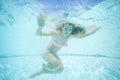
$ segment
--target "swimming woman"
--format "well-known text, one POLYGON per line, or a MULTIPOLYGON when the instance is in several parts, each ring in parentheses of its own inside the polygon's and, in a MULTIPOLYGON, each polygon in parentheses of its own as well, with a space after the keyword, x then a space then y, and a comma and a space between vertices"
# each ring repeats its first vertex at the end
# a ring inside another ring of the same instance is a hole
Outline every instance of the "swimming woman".
POLYGON ((100 29, 100 26, 96 25, 91 26, 86 28, 80 25, 77 25, 73 23, 65 22, 60 22, 56 29, 50 32, 43 32, 42 30, 45 25, 45 21, 47 20, 45 15, 39 15, 37 19, 38 23, 38 27, 39 26, 36 32, 37 35, 42 36, 52 36, 52 39, 50 44, 45 48, 41 54, 42 58, 47 62, 47 64, 43 64, 42 66, 42 70, 35 73, 30 76, 30 78, 33 78, 39 75, 44 74, 53 74, 61 72, 64 70, 64 67, 62 62, 58 56, 57 57, 57 53, 62 47, 67 46, 67 42, 70 37, 82 38, 92 34, 96 32, 96 31, 100 29))

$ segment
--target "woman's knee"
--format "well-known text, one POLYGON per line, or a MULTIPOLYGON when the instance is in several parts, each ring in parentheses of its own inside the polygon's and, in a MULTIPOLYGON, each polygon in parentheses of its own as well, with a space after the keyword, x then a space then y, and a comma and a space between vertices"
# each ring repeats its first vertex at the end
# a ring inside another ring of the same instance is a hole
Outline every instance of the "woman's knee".
POLYGON ((54 67, 53 72, 59 73, 63 72, 64 68, 63 66, 56 66, 58 67, 54 67))
POLYGON ((64 70, 64 66, 62 65, 60 65, 58 70, 59 72, 63 72, 64 70))
POLYGON ((60 61, 58 62, 49 63, 48 66, 56 71, 58 70, 59 71, 63 71, 64 69, 63 63, 60 61))
POLYGON ((61 72, 65 69, 64 68, 62 61, 61 63, 56 64, 56 71, 61 72))
POLYGON ((57 65, 53 63, 47 63, 49 64, 44 64, 43 67, 45 69, 53 72, 57 72, 58 73, 63 71, 64 69, 63 64, 57 64, 57 65))

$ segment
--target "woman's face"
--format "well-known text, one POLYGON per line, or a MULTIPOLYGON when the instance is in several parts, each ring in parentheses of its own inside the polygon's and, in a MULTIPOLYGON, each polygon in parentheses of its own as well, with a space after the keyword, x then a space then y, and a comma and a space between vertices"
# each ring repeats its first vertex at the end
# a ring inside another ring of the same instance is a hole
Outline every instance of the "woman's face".
POLYGON ((71 34, 73 27, 73 25, 65 24, 64 25, 63 29, 62 27, 62 32, 65 36, 69 36, 71 34))

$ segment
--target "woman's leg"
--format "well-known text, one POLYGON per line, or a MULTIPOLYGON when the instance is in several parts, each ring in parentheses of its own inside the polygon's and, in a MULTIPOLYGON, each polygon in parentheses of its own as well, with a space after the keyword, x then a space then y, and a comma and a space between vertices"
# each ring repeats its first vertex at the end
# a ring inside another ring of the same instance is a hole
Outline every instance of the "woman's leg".
POLYGON ((44 66, 46 66, 44 63, 43 66, 42 70, 34 73, 35 74, 30 75, 29 78, 34 78, 42 74, 54 74, 62 72, 63 70, 64 69, 60 68, 55 71, 52 71, 45 68, 44 66))
POLYGON ((49 63, 48 64, 44 64, 44 68, 49 71, 56 71, 60 69, 62 70, 63 68, 63 64, 59 57, 55 54, 51 53, 51 52, 46 50, 46 51, 41 54, 42 58, 46 61, 49 63))
POLYGON ((35 77, 40 75, 43 74, 55 74, 61 72, 62 72, 64 67, 63 68, 63 63, 62 62, 57 55, 53 54, 48 51, 44 51, 46 52, 42 53, 42 55, 41 55, 44 60, 48 62, 48 64, 43 64, 42 66, 42 70, 35 73, 30 76, 30 78, 35 78, 35 77))

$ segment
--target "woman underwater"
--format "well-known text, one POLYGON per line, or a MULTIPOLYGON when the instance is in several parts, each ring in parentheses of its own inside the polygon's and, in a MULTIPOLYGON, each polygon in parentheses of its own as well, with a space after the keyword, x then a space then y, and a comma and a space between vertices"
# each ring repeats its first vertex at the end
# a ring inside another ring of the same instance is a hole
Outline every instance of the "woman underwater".
POLYGON ((47 64, 43 64, 42 66, 42 70, 35 73, 30 76, 30 78, 34 78, 39 75, 44 74, 53 74, 61 72, 64 70, 64 67, 62 62, 58 56, 57 57, 57 53, 62 47, 67 46, 67 42, 70 37, 82 38, 92 34, 99 30, 100 28, 100 26, 99 25, 95 25, 87 27, 87 28, 80 25, 77 25, 73 23, 65 22, 60 22, 59 25, 55 26, 58 27, 54 30, 50 32, 43 32, 42 30, 45 25, 45 21, 47 20, 46 16, 41 14, 42 15, 39 15, 37 19, 38 23, 38 27, 39 26, 36 32, 37 35, 42 36, 52 36, 52 39, 50 44, 45 48, 41 54, 42 58, 47 62, 47 64))

